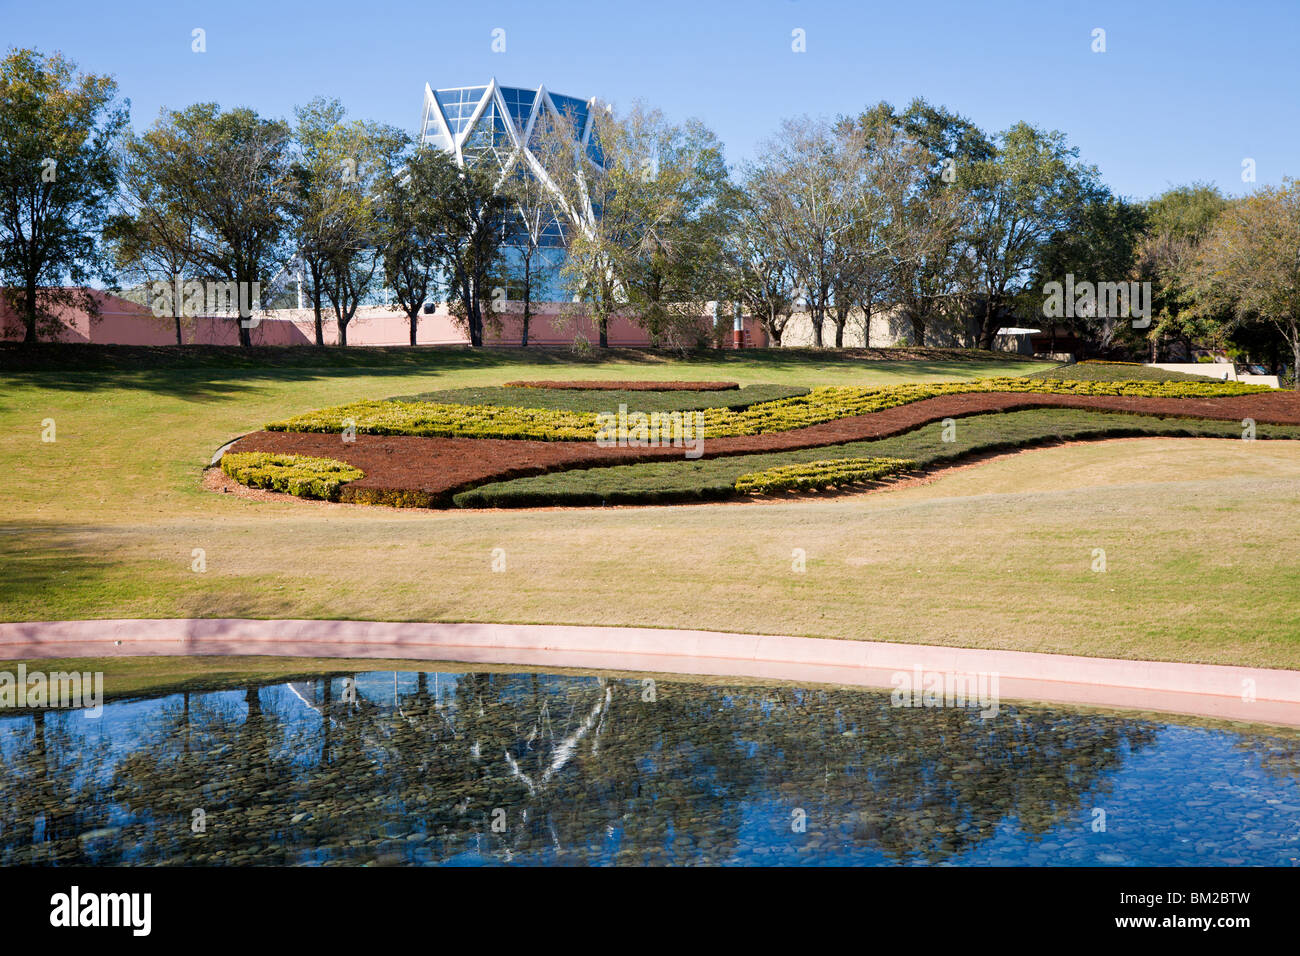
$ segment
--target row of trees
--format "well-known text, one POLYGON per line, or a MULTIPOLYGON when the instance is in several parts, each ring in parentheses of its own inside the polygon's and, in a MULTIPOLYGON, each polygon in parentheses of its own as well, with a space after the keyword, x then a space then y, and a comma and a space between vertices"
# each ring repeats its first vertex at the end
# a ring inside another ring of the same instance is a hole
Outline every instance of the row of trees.
MULTIPOLYGON (((1236 201, 1203 184, 1179 188, 1142 204, 1113 195, 1061 134, 1021 123, 991 135, 960 115, 918 99, 900 111, 883 101, 852 118, 788 120, 752 161, 733 171, 715 135, 696 120, 676 125, 655 110, 594 108, 585 144, 572 116, 543 115, 525 153, 466 146, 467 164, 416 144, 401 130, 348 117, 338 101, 318 99, 297 110, 293 124, 209 103, 167 112, 138 136, 130 133, 112 78, 80 75, 63 57, 17 49, 0 66, 0 278, 32 341, 52 304, 82 295, 73 287, 116 278, 142 285, 179 276, 265 287, 265 306, 301 271, 320 345, 327 313, 336 321, 341 344, 358 306, 385 291, 408 314, 413 345, 420 315, 430 302, 447 302, 477 347, 499 312, 503 289, 522 306, 522 344, 526 345, 537 298, 561 287, 568 309, 592 320, 604 346, 614 313, 629 315, 664 345, 696 345, 706 302, 737 302, 778 344, 794 314, 807 314, 814 345, 870 344, 871 317, 887 313, 921 346, 937 332, 988 350, 1004 325, 1042 325, 1083 338, 1098 350, 1161 350, 1230 344, 1277 359, 1283 345, 1300 364, 1300 189, 1291 181, 1236 201), (1044 288, 1068 275, 1094 282, 1150 282, 1152 323, 1141 328, 1097 307, 1058 316, 1044 310, 1044 288)), ((173 303, 180 342, 182 300, 173 303)))

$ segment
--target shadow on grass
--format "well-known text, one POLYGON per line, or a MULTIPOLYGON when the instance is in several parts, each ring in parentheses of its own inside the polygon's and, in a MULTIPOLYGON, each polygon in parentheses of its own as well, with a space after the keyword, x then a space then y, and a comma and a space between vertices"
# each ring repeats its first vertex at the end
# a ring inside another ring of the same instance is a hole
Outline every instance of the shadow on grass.
POLYGON ((346 372, 399 376, 423 372, 438 374, 521 366, 598 366, 617 363, 649 367, 736 366, 791 373, 814 368, 901 364, 914 375, 968 374, 969 367, 992 362, 1030 362, 1025 356, 955 349, 849 349, 836 351, 811 349, 702 350, 685 354, 662 350, 617 348, 581 353, 566 348, 370 347, 335 347, 121 346, 45 343, 32 346, 0 344, 0 370, 28 383, 55 390, 88 391, 110 388, 130 388, 196 401, 235 400, 258 380, 301 381, 324 379, 346 372))

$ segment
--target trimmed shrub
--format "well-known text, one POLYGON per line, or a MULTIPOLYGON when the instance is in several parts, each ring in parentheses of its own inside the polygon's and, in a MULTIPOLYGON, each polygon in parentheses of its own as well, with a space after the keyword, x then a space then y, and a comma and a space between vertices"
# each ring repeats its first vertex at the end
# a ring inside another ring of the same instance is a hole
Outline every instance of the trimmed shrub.
POLYGON ((779 466, 742 475, 736 479, 734 487, 739 493, 762 494, 791 490, 817 490, 873 481, 915 467, 916 461, 909 459, 877 457, 873 458, 832 459, 779 466))
POLYGON ((363 477, 363 472, 342 461, 308 456, 265 453, 229 453, 223 456, 220 463, 222 471, 235 480, 250 487, 279 491, 300 497, 337 501, 343 484, 363 477))

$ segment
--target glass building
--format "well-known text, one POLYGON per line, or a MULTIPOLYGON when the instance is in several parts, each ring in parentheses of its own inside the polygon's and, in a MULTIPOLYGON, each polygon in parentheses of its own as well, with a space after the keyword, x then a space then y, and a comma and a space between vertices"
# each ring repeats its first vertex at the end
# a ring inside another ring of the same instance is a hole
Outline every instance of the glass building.
POLYGON ((552 92, 541 86, 534 89, 500 86, 494 78, 487 85, 439 89, 425 88, 420 144, 450 152, 461 165, 491 164, 503 183, 508 176, 532 176, 554 200, 546 215, 531 223, 518 216, 513 230, 520 240, 505 249, 505 257, 512 274, 519 259, 518 247, 531 236, 538 246, 547 271, 533 297, 556 299, 561 293, 558 279, 566 232, 581 227, 585 211, 570 209, 533 150, 539 135, 551 120, 567 119, 586 158, 598 168, 603 162, 599 139, 592 127, 596 102, 552 92))

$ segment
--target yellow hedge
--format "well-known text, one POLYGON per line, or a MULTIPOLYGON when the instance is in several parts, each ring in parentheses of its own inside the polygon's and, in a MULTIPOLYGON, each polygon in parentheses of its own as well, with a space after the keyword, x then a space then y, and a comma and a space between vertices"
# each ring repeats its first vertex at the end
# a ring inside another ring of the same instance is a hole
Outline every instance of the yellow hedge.
POLYGON ((253 487, 283 492, 301 497, 337 500, 343 484, 363 477, 362 471, 341 461, 309 456, 262 453, 228 453, 222 457, 220 464, 222 471, 238 482, 253 487))
POLYGON ((743 493, 767 493, 786 490, 813 490, 860 483, 875 480, 915 466, 915 460, 877 457, 827 460, 779 466, 739 476, 735 482, 736 490, 743 493))

